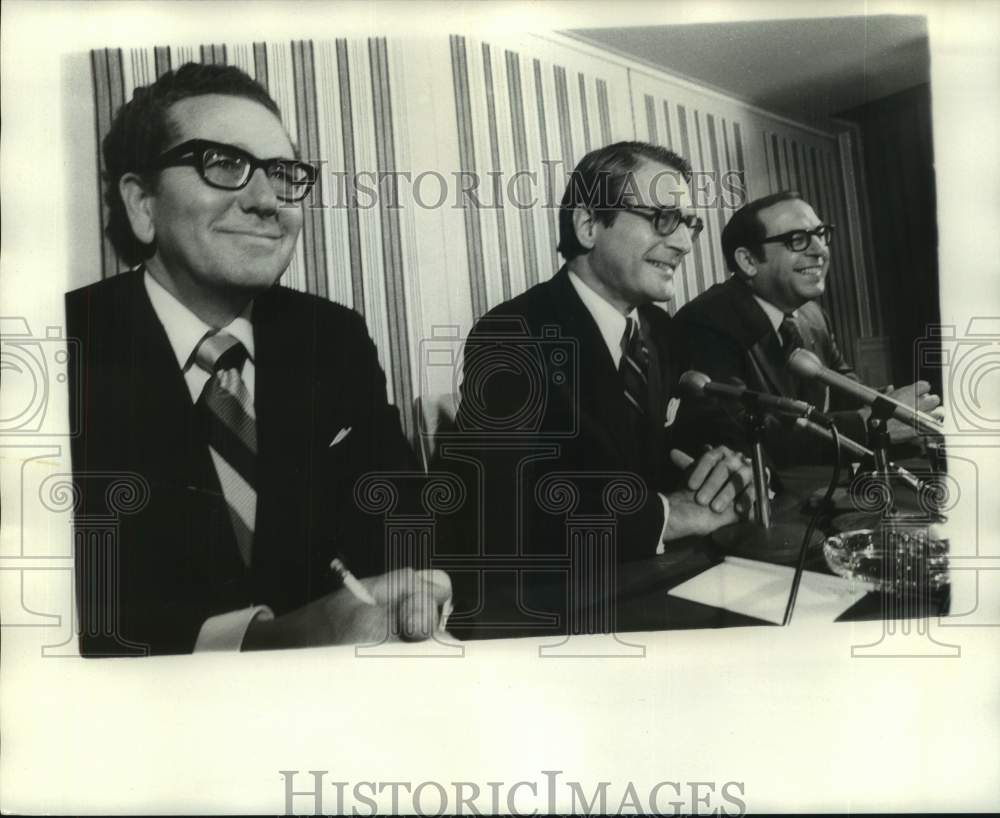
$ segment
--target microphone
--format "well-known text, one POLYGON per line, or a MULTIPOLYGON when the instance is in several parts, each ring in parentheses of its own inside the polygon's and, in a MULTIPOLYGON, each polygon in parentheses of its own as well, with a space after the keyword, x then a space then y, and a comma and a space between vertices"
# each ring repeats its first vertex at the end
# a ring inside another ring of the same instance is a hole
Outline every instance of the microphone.
POLYGON ((691 396, 700 397, 708 395, 739 401, 748 408, 759 407, 780 414, 800 418, 805 418, 817 424, 828 427, 834 424, 832 419, 820 412, 813 406, 803 401, 776 396, 747 389, 745 386, 735 386, 712 381, 705 373, 689 369, 680 377, 679 384, 681 389, 691 396))
MULTIPOLYGON (((841 434, 839 440, 841 449, 859 460, 871 459, 875 456, 872 450, 858 443, 851 438, 841 434)), ((794 426, 816 435, 832 443, 833 439, 832 433, 827 429, 806 418, 798 418, 793 421, 794 426)))
MULTIPOLYGON (((875 454, 872 450, 858 443, 851 438, 841 434, 839 440, 841 449, 861 461, 868 460, 874 460, 875 454)), ((888 468, 891 472, 899 477, 914 490, 919 491, 924 487, 924 482, 910 471, 893 463, 889 463, 888 468)), ((832 443, 833 435, 829 430, 805 418, 798 418, 793 421, 794 426, 819 436, 832 443)))
POLYGON ((818 380, 834 388, 839 389, 867 405, 873 406, 877 410, 885 406, 891 417, 911 426, 919 432, 934 434, 941 434, 941 427, 934 417, 902 403, 854 380, 838 373, 824 366, 816 355, 806 349, 798 348, 793 351, 788 358, 787 365, 792 372, 801 377, 818 380))

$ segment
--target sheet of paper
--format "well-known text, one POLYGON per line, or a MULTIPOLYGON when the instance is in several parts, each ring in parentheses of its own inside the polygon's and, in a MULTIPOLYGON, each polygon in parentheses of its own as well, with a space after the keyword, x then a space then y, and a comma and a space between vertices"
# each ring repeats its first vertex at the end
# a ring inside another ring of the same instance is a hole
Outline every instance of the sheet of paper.
MULTIPOLYGON (((794 573, 794 568, 729 556, 721 563, 669 591, 669 595, 777 623, 782 621, 794 573)), ((807 621, 831 622, 870 590, 865 584, 835 576, 806 571, 802 577, 797 597, 793 620, 796 625, 807 621)))

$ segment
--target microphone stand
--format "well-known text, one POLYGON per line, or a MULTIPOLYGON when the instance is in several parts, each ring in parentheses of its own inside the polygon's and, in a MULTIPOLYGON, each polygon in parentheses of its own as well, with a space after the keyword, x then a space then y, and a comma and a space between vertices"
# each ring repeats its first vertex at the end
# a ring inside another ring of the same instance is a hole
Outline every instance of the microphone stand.
MULTIPOLYGON (((791 620, 809 546, 814 542, 813 536, 821 511, 817 509, 803 535, 800 525, 787 523, 772 525, 767 476, 764 460, 764 436, 766 413, 756 400, 746 399, 746 428, 752 448, 752 468, 755 494, 754 523, 717 530, 713 535, 713 540, 725 550, 737 554, 749 552, 750 558, 768 560, 778 557, 796 556, 792 583, 781 624, 786 627, 791 620)), ((834 426, 831 433, 836 453, 836 467, 825 498, 827 503, 836 485, 840 470, 840 454, 839 437, 834 426)))
POLYGON ((875 469, 872 476, 881 483, 888 501, 885 516, 890 517, 896 514, 893 491, 890 478, 891 470, 895 471, 896 467, 889 462, 889 447, 891 442, 887 426, 888 421, 893 415, 893 405, 887 401, 876 400, 871 407, 871 413, 867 422, 867 431, 869 446, 873 450, 875 469))
MULTIPOLYGON (((717 529, 710 537, 726 554, 753 559, 786 564, 800 555, 805 546, 800 546, 803 534, 802 525, 793 522, 775 523, 772 518, 772 511, 764 455, 766 422, 768 415, 766 409, 747 395, 744 404, 746 408, 745 423, 746 432, 751 445, 751 462, 755 499, 753 520, 717 529)), ((814 542, 810 536, 808 543, 814 542)))

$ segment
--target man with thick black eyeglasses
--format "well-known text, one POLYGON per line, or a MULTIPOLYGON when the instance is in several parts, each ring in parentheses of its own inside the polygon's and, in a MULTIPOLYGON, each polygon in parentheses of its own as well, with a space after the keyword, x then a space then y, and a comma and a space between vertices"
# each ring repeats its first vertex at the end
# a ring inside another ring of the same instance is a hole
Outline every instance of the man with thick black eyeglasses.
MULTIPOLYGON (((481 529, 453 539, 459 542, 495 543, 500 553, 480 553, 484 565, 512 550, 528 563, 567 552, 566 510, 560 511, 558 497, 571 497, 572 514, 615 522, 614 560, 623 561, 663 554, 688 535, 706 534, 745 515, 751 506, 750 471, 744 458, 721 446, 706 451, 702 441, 677 436, 678 378, 687 367, 684 351, 676 343, 669 314, 657 305, 674 297, 674 275, 702 231, 703 221, 693 208, 688 183, 692 172, 686 160, 659 145, 624 141, 588 153, 572 172, 559 209, 559 251, 567 262, 553 277, 538 269, 525 272, 543 282, 491 310, 474 326, 465 346, 462 400, 457 419, 458 437, 449 466, 459 470, 468 465, 469 495, 482 506, 481 529)), ((541 581, 528 588, 526 605, 552 609, 553 600, 532 598, 541 581)), ((588 571, 582 556, 564 577, 588 571)))
POLYGON ((438 608, 450 593, 448 576, 440 572, 384 571, 384 529, 379 519, 360 510, 352 492, 359 477, 368 472, 416 468, 395 408, 387 403, 384 375, 362 317, 348 308, 277 285, 292 259, 303 220, 301 203, 316 182, 317 170, 297 155, 275 103, 262 86, 235 67, 189 64, 164 74, 120 109, 103 144, 109 237, 122 260, 134 269, 66 295, 68 331, 80 341, 79 381, 70 385, 83 431, 71 446, 77 487, 77 581, 81 652, 86 656, 137 655, 426 638, 437 628, 438 608), (93 520, 117 519, 118 529, 110 540, 93 536, 93 520), (128 509, 121 506, 115 480, 134 491, 128 509), (362 579, 342 587, 345 563, 362 579))
MULTIPOLYGON (((835 226, 822 222, 811 206, 794 191, 783 191, 752 201, 733 214, 722 233, 722 250, 732 278, 709 289, 679 311, 677 319, 691 346, 693 367, 715 380, 731 383, 736 378, 752 390, 804 400, 833 415, 840 432, 862 443, 866 443, 866 423, 870 410, 814 381, 800 379, 785 366, 790 353, 801 346, 818 356, 823 366, 856 380, 856 375, 839 348, 828 316, 817 302, 825 291, 835 226)), ((766 434, 768 451, 778 466, 825 462, 833 457, 830 445, 814 435, 769 418, 766 434)), ((892 392, 893 397, 927 413, 935 410, 941 402, 922 381, 892 392)), ((724 427, 726 442, 737 448, 746 448, 742 409, 729 407, 735 422, 724 427)), ((888 425, 893 443, 910 441, 915 434, 911 428, 893 420, 888 425)))
POLYGON ((316 180, 318 170, 310 164, 295 159, 275 157, 261 160, 239 147, 204 139, 190 139, 163 152, 152 164, 149 170, 160 170, 170 167, 190 166, 195 168, 206 184, 224 190, 240 190, 246 186, 257 169, 263 170, 277 197, 284 203, 299 202, 307 196, 316 180))

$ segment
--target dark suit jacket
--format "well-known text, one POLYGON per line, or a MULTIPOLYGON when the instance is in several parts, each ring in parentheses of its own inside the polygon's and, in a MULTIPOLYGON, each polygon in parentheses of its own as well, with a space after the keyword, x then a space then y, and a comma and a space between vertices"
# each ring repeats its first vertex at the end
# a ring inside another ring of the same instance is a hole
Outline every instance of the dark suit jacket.
POLYGON ((668 461, 668 450, 676 444, 695 453, 694 441, 678 440, 673 428, 664 428, 682 363, 668 314, 651 304, 638 310, 650 355, 648 424, 642 431, 632 425, 621 378, 594 319, 576 293, 565 268, 552 278, 492 310, 474 326, 465 345, 462 399, 457 419, 457 436, 439 448, 443 461, 438 467, 465 472, 471 496, 467 509, 482 508, 478 529, 452 540, 479 543, 483 555, 517 554, 535 556, 566 552, 566 518, 542 481, 553 472, 569 472, 579 494, 573 515, 594 514, 617 522, 617 556, 619 560, 653 556, 663 527, 663 508, 657 492, 674 490, 680 476, 668 461), (637 497, 634 508, 622 512, 604 491, 612 474, 631 473, 637 497))
MULTIPOLYGON (((731 383, 735 377, 752 390, 802 400, 832 414, 840 432, 860 442, 865 443, 865 427, 857 410, 858 404, 830 390, 819 381, 801 379, 786 369, 784 352, 769 319, 746 284, 734 276, 723 283, 714 285, 681 309, 676 317, 680 332, 684 333, 691 353, 692 368, 705 373, 714 380, 731 383)), ((830 443, 770 418, 765 433, 768 452, 778 466, 806 463, 819 463, 833 460, 830 443)), ((829 319, 818 303, 809 302, 796 311, 796 319, 806 348, 816 354, 825 366, 851 378, 857 378, 837 346, 829 319)), ((748 448, 742 410, 729 404, 727 410, 736 422, 724 427, 727 438, 719 441, 740 449, 748 448)), ((699 407, 697 403, 688 403, 687 409, 699 407)))
POLYGON ((338 549, 359 575, 377 573, 384 563, 382 520, 359 511, 352 494, 357 477, 372 469, 412 469, 415 464, 394 408, 387 403, 384 377, 362 318, 348 308, 277 286, 255 298, 253 313, 258 444, 258 503, 252 567, 245 568, 238 551, 217 475, 195 420, 194 405, 163 328, 152 309, 140 271, 123 274, 66 295, 69 336, 80 340, 79 380, 71 383, 71 399, 82 420, 82 433, 72 444, 74 471, 80 495, 77 517, 77 568, 82 654, 92 655, 190 652, 205 618, 252 604, 267 604, 279 615, 331 590, 328 563, 338 549), (148 487, 148 498, 108 519, 109 485, 123 472, 148 487), (117 535, 101 540, 102 520, 117 520, 117 535), (329 446, 339 429, 352 429, 339 445, 329 446))

